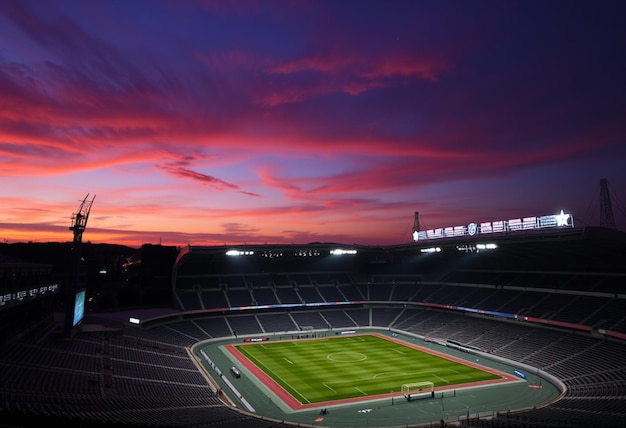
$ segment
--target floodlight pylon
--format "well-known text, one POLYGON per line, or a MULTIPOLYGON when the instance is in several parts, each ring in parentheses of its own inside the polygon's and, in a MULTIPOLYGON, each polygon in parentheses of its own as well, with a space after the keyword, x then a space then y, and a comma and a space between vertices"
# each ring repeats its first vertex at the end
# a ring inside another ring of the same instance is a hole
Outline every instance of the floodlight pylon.
POLYGON ((616 229, 616 226, 613 214, 612 208, 611 199, 608 186, 608 181, 605 177, 600 180, 600 227, 603 227, 611 229, 616 229))
POLYGON ((421 230, 420 222, 419 217, 419 212, 416 211, 414 214, 414 219, 413 232, 420 232, 421 230))

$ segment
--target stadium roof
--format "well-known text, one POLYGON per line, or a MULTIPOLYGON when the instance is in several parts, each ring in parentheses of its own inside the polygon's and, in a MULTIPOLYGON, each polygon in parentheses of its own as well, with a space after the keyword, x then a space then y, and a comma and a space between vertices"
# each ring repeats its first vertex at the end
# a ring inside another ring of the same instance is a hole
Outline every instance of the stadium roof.
POLYGON ((586 266, 605 266, 609 271, 626 272, 626 233, 611 229, 592 227, 519 231, 487 235, 451 237, 413 242, 404 244, 388 246, 371 246, 363 245, 315 242, 306 244, 253 244, 210 246, 190 246, 182 248, 177 258, 177 262, 184 258, 213 258, 225 256, 229 252, 258 259, 260 257, 279 257, 283 259, 328 255, 339 250, 347 253, 354 249, 358 255, 372 257, 386 255, 402 257, 417 254, 426 249, 436 247, 445 253, 474 252, 480 244, 492 243, 501 250, 505 250, 507 256, 526 260, 526 266, 535 261, 541 266, 541 259, 561 259, 586 260, 582 269, 586 266))

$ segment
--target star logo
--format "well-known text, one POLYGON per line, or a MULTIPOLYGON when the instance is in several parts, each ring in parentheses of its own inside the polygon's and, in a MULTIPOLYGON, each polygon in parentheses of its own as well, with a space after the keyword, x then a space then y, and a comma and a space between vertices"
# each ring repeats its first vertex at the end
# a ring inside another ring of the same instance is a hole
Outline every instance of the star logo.
POLYGON ((559 226, 567 226, 568 224, 569 214, 565 214, 562 209, 560 213, 554 216, 556 220, 557 224, 557 228, 559 226))

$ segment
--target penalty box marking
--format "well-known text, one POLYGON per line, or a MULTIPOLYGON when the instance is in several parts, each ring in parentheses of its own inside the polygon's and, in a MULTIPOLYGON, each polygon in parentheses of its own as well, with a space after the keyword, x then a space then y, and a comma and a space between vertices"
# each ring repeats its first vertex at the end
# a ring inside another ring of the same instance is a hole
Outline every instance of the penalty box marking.
MULTIPOLYGON (((427 372, 420 371, 418 372, 383 372, 375 374, 370 377, 366 377, 348 380, 334 380, 326 381, 322 384, 327 388, 332 389, 329 385, 333 385, 336 387, 341 387, 341 384, 354 383, 365 383, 370 380, 374 379, 378 379, 398 377, 405 377, 407 376, 424 378, 426 376, 433 376, 448 384, 451 382, 433 372, 450 371, 450 369, 440 369, 427 372)), ((333 389, 335 393, 337 392, 333 389)))

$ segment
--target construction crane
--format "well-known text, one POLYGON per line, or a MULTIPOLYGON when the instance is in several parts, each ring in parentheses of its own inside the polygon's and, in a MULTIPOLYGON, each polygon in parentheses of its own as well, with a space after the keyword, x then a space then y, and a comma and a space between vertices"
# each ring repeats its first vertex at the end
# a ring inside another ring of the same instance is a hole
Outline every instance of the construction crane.
POLYGON ((78 289, 84 287, 81 280, 81 271, 80 267, 81 261, 81 256, 82 236, 85 231, 91 208, 95 198, 95 194, 90 201, 88 193, 81 203, 78 209, 72 216, 72 223, 68 230, 73 231, 71 270, 69 274, 68 282, 64 287, 65 317, 64 329, 66 337, 71 338, 75 332, 84 312, 84 293, 83 291, 80 307, 82 308, 80 320, 77 319, 76 311, 76 293, 78 289))
POLYGON ((95 199, 95 194, 91 200, 88 200, 89 195, 88 193, 80 205, 77 212, 72 215, 72 225, 68 228, 74 232, 74 237, 73 242, 78 243, 82 242, 82 236, 86 226, 92 205, 95 199))

